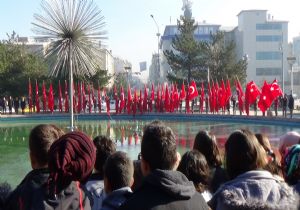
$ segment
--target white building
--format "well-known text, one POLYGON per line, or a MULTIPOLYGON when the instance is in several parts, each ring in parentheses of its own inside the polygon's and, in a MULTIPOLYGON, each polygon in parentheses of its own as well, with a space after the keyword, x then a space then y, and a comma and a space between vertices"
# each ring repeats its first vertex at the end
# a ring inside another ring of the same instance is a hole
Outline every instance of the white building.
MULTIPOLYGON (((271 15, 267 14, 267 10, 243 10, 238 15, 238 25, 234 30, 235 39, 238 59, 244 58, 248 60, 247 77, 247 81, 253 80, 260 86, 263 84, 264 80, 271 82, 276 78, 282 85, 282 77, 284 78, 285 84, 288 84, 288 64, 287 60, 288 52, 288 21, 275 20, 271 15)), ((289 91, 286 87, 285 92, 289 91)))
MULTIPOLYGON (((114 58, 111 51, 108 50, 104 48, 100 50, 100 56, 102 61, 101 62, 100 68, 107 71, 108 75, 113 76, 115 73, 115 67, 114 58)), ((113 85, 114 83, 114 79, 112 76, 110 80, 109 81, 108 86, 110 89, 113 85)))
MULTIPOLYGON (((167 62, 167 60, 164 55, 162 51, 169 50, 174 50, 171 45, 172 45, 172 40, 176 37, 174 36, 179 34, 178 26, 176 25, 167 25, 165 28, 163 35, 161 36, 160 45, 160 52, 159 56, 160 66, 160 70, 159 72, 157 66, 157 61, 158 57, 156 53, 152 57, 152 63, 150 67, 149 78, 153 81, 158 81, 162 83, 167 81, 167 77, 166 79, 168 73, 171 69, 167 62), (154 73, 150 71, 155 71, 155 73, 154 73), (153 78, 151 78, 151 74, 153 78)), ((211 38, 211 34, 215 34, 220 28, 220 25, 216 24, 209 24, 204 21, 202 22, 197 22, 198 26, 194 33, 194 38, 198 41, 209 41, 211 38)))

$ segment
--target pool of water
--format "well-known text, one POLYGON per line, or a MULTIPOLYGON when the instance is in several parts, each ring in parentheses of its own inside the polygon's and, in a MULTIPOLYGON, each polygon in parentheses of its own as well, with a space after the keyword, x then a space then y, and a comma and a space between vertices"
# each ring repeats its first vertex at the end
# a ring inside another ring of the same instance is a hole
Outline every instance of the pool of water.
MULTIPOLYGON (((30 167, 28 149, 28 137, 31 129, 38 124, 43 123, 53 123, 66 131, 69 123, 67 120, 33 121, 30 120, 26 121, 23 120, 19 122, 11 121, 0 123, 0 182, 6 181, 15 187, 31 169, 30 167)), ((223 147, 228 135, 235 130, 243 128, 247 128, 256 133, 263 133, 269 136, 272 146, 276 148, 278 143, 278 137, 289 131, 300 131, 299 127, 258 124, 250 124, 221 122, 199 121, 164 121, 166 125, 172 128, 177 138, 178 150, 181 154, 193 147, 194 139, 197 132, 204 129, 210 131, 216 135, 219 146, 223 147)), ((81 120, 76 122, 78 129, 88 134, 93 138, 100 134, 109 136, 116 141, 118 150, 126 151, 132 159, 136 159, 140 149, 140 143, 142 134, 142 130, 145 125, 151 121, 145 120, 113 120, 109 121, 103 120, 81 120)))

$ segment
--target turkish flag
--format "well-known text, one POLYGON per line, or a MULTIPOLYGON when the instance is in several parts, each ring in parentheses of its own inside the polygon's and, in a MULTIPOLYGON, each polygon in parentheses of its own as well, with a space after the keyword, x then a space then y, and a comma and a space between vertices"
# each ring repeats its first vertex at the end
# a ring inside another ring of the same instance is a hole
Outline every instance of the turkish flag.
POLYGON ((190 97, 187 99, 191 100, 195 99, 194 98, 198 96, 198 92, 195 81, 191 81, 191 85, 190 83, 188 91, 189 91, 188 97, 190 97))
POLYGON ((137 102, 138 104, 137 91, 135 87, 134 91, 133 106, 132 108, 133 112, 134 117, 135 116, 137 111, 137 102))
POLYGON ((69 103, 68 88, 67 82, 65 79, 65 88, 64 86, 65 92, 64 96, 65 98, 65 105, 64 103, 65 107, 65 111, 66 113, 69 112, 69 103))
POLYGON ((226 101, 227 103, 229 99, 230 100, 232 94, 230 84, 230 82, 227 78, 226 85, 226 94, 227 98, 226 101))
POLYGON ((160 88, 158 85, 157 89, 156 100, 155 105, 156 103, 156 111, 159 112, 160 110, 160 88))
POLYGON ((205 96, 204 89, 204 85, 202 81, 201 88, 200 103, 200 112, 202 113, 204 110, 204 102, 205 98, 204 100, 205 96))
POLYGON ((146 112, 148 111, 148 106, 147 108, 148 102, 148 93, 146 85, 144 85, 144 91, 143 106, 143 111, 146 112))
POLYGON ((251 81, 246 85, 245 98, 245 107, 247 115, 249 115, 249 106, 255 102, 257 97, 261 94, 261 93, 258 87, 257 86, 254 82, 255 81, 251 81))
POLYGON ((142 93, 142 89, 140 89, 139 103, 139 108, 141 115, 143 112, 143 100, 142 93))
POLYGON ((279 96, 282 96, 283 94, 283 93, 279 85, 278 86, 278 82, 277 79, 275 79, 270 86, 270 92, 272 97, 271 98, 272 101, 279 96))
POLYGON ((244 110, 244 93, 241 85, 238 79, 236 82, 235 80, 237 95, 238 93, 238 105, 241 112, 245 111, 244 110))
POLYGON ((255 81, 250 81, 246 86, 246 87, 245 99, 249 105, 253 104, 256 100, 256 99, 261 93, 261 92, 257 86, 254 82, 255 81))
POLYGON ((265 112, 271 105, 272 104, 270 88, 270 84, 268 84, 265 80, 264 82, 264 86, 263 84, 262 90, 258 104, 258 106, 262 112, 265 112))
POLYGON ((184 83, 182 83, 182 85, 180 93, 180 100, 184 100, 186 97, 186 93, 184 83))
MULTIPOLYGON (((101 93, 99 83, 98 85, 98 89, 97 93, 98 97, 98 105, 99 113, 101 113, 101 101, 102 101, 101 97, 101 93)), ((124 92, 123 95, 124 97, 124 92)))

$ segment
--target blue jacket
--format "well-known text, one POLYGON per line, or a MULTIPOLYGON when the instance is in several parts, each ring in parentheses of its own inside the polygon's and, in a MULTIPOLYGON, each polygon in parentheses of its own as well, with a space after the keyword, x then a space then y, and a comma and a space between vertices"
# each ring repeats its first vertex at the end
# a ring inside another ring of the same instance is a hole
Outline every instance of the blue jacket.
POLYGON ((101 210, 115 210, 117 209, 131 196, 132 192, 130 188, 131 187, 125 187, 116 190, 109 194, 107 196, 103 201, 101 210))
POLYGON ((261 170, 252 170, 244 173, 238 176, 234 179, 225 183, 219 189, 213 196, 213 197, 209 202, 209 204, 213 210, 238 210, 242 209, 245 210, 255 209, 264 210, 294 210, 298 209, 299 198, 297 196, 293 191, 294 190, 284 182, 277 178, 267 171, 261 170))

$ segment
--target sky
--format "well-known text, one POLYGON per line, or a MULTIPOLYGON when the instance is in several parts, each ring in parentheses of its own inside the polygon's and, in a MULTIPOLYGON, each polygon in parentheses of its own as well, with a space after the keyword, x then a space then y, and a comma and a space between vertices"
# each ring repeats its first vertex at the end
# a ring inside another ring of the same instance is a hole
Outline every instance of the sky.
MULTIPOLYGON (((172 24, 176 24, 176 20, 183 14, 182 7, 182 0, 94 0, 95 2, 102 11, 106 24, 105 29, 107 33, 108 40, 104 42, 109 50, 112 50, 112 54, 127 60, 133 64, 133 71, 139 71, 139 62, 147 61, 147 70, 151 63, 152 54, 157 52, 157 28, 154 21, 150 16, 152 14, 158 24, 161 35, 166 25, 172 24)), ((299 35, 300 29, 300 13, 295 0, 230 0, 192 0, 192 11, 194 19, 199 22, 204 20, 208 23, 219 24, 223 26, 237 26, 237 15, 241 10, 258 9, 268 10, 268 12, 276 20, 284 20, 289 21, 289 42, 294 37, 299 35)), ((11 34, 13 30, 20 36, 34 36, 35 34, 31 31, 34 20, 33 15, 41 13, 41 0, 1 0, 0 19, 0 39, 7 39, 6 33, 11 34)), ((147 77, 148 70, 142 73, 142 77, 147 77)))

